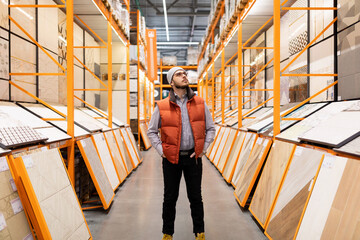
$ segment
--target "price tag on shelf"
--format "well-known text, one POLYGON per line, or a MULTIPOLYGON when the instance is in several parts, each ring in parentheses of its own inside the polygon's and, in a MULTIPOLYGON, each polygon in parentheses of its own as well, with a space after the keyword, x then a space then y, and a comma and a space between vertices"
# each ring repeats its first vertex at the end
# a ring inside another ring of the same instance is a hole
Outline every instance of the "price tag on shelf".
POLYGON ((23 207, 21 202, 20 199, 21 198, 17 198, 15 199, 14 199, 10 201, 14 214, 21 213, 19 212, 23 211, 23 207))
POLYGON ((5 218, 2 212, 0 212, 0 232, 6 228, 7 227, 6 223, 5 218))
POLYGON ((16 192, 17 190, 17 188, 13 178, 12 177, 9 181, 13 191, 16 192))
POLYGON ((336 157, 334 156, 329 155, 325 155, 325 157, 322 164, 322 167, 329 169, 332 169, 334 167, 335 163, 335 161, 336 157))
POLYGON ((297 145, 294 155, 295 153, 295 156, 301 156, 302 152, 303 152, 303 148, 302 147, 298 147, 297 145))

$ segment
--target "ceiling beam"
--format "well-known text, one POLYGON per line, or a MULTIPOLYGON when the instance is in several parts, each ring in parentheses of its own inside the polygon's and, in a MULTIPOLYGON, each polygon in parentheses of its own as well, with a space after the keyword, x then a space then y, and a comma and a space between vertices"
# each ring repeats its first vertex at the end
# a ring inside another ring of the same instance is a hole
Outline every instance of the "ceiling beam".
POLYGON ((179 0, 176 0, 172 2, 168 8, 167 6, 167 10, 168 10, 174 6, 179 0))
POLYGON ((146 3, 147 1, 156 12, 157 14, 162 12, 149 0, 146 0, 146 3))

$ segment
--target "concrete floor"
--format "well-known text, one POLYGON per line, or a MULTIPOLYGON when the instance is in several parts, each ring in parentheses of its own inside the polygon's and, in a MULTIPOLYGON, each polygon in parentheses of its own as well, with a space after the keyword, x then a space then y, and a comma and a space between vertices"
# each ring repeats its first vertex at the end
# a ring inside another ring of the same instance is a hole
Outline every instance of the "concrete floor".
MULTIPOLYGON (((160 157, 152 147, 149 151, 143 152, 143 162, 126 180, 118 190, 109 213, 102 210, 85 211, 85 216, 94 240, 98 239, 149 240, 160 240, 162 237, 162 211, 163 181, 161 161, 160 157)), ((203 195, 205 215, 205 235, 207 240, 238 240, 243 239, 250 240, 267 239, 250 215, 248 211, 243 211, 237 203, 233 194, 234 189, 225 182, 222 177, 216 169, 205 157, 203 160, 203 195)), ((184 179, 182 178, 179 198, 177 204, 177 212, 175 224, 175 229, 174 240, 190 240, 195 238, 192 232, 192 223, 189 204, 187 197, 184 179)))

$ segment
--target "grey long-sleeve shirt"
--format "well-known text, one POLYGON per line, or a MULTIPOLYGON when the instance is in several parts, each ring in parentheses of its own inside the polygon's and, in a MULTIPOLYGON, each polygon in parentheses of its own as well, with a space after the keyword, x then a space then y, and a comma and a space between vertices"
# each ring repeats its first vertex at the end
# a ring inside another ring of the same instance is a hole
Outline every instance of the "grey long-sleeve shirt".
MULTIPOLYGON (((188 98, 186 94, 184 95, 182 101, 175 93, 176 102, 178 106, 179 106, 181 110, 182 124, 181 141, 180 146, 180 150, 188 150, 194 148, 194 139, 192 130, 189 119, 188 112, 186 105, 188 98)), ((153 114, 149 123, 148 130, 147 134, 152 144, 159 154, 162 155, 163 153, 162 142, 159 136, 159 129, 161 126, 161 119, 159 110, 158 106, 156 106, 153 114)), ((211 143, 214 139, 216 131, 210 112, 206 104, 205 105, 205 139, 203 151, 205 152, 211 143)))

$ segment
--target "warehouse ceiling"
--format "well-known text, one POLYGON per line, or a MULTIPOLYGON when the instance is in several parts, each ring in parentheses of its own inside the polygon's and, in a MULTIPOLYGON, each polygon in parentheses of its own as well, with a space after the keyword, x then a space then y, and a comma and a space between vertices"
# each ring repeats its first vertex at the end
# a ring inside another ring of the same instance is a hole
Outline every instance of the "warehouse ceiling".
MULTIPOLYGON (((205 34, 205 31, 208 24, 208 17, 210 13, 210 0, 166 0, 169 34, 169 42, 196 42, 200 43, 202 38, 205 34)), ((146 27, 152 29, 157 29, 157 42, 167 42, 164 13, 163 0, 131 0, 131 5, 132 9, 139 9, 146 20, 146 27)), ((158 46, 158 50, 162 56, 177 55, 178 65, 185 65, 187 57, 187 49, 190 45, 164 45, 158 46)))

